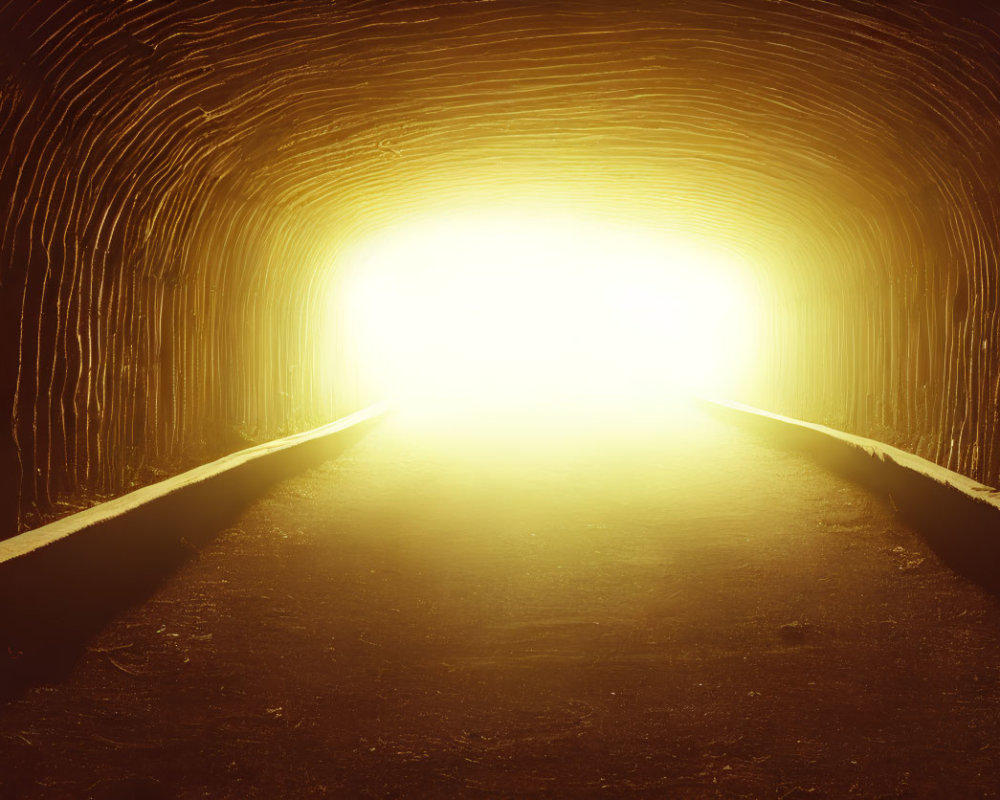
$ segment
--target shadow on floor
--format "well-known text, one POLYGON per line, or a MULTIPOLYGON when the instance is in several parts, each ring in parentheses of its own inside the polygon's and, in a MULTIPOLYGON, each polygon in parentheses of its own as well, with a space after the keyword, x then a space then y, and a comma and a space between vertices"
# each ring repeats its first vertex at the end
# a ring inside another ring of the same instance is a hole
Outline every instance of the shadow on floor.
POLYGON ((151 502, 116 519, 89 528, 0 566, 0 702, 10 700, 31 686, 64 679, 76 664, 89 640, 125 608, 147 600, 159 585, 230 523, 270 485, 340 454, 359 440, 375 423, 374 419, 338 433, 333 440, 318 440, 259 459, 151 502))

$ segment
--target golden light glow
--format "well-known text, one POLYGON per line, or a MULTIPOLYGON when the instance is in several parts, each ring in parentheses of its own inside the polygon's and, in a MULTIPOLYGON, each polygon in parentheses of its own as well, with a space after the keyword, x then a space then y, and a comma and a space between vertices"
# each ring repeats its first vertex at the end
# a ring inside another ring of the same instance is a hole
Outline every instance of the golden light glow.
POLYGON ((479 413, 486 409, 564 411, 648 407, 677 393, 732 394, 750 374, 755 354, 757 311, 745 264, 690 240, 564 214, 486 210, 463 212, 423 219, 381 232, 348 252, 330 316, 342 322, 355 343, 357 363, 373 395, 411 407, 434 408, 453 414, 457 408, 479 413))

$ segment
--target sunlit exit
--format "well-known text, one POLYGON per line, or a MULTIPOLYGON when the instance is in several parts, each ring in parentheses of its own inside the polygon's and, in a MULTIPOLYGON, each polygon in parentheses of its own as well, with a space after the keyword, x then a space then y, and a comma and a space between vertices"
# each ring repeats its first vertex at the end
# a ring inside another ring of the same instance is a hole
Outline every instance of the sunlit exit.
POLYGON ((652 407, 680 393, 731 395, 748 379, 754 365, 758 307, 746 264, 694 241, 627 226, 553 214, 467 212, 422 219, 380 233, 355 247, 342 262, 331 315, 354 343, 362 380, 372 394, 408 407, 480 413, 485 409, 523 412, 614 411, 652 407))

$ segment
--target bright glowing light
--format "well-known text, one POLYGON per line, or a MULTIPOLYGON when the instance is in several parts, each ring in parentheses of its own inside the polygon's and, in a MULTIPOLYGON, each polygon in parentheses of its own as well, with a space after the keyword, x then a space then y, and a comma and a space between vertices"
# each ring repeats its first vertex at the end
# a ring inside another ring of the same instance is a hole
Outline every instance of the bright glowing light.
POLYGON ((730 395, 745 378, 754 358, 756 312, 745 266, 690 241, 566 216, 469 212, 415 222, 374 236, 348 255, 331 311, 355 340, 362 377, 378 397, 443 409, 524 408, 536 409, 625 408, 656 402, 677 391, 730 395))

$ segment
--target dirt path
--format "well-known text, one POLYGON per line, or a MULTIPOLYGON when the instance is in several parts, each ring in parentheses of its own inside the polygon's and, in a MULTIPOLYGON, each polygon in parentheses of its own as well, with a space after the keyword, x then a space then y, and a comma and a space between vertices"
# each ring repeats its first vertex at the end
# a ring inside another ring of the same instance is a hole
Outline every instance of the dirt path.
POLYGON ((525 455, 526 439, 509 438, 486 459, 455 456, 448 441, 420 441, 387 426, 337 461, 275 488, 141 607, 127 612, 100 635, 66 684, 40 687, 0 709, 0 798, 610 797, 687 798, 996 797, 1000 764, 1000 602, 942 567, 917 537, 860 489, 793 455, 777 452, 716 421, 699 419, 688 433, 643 434, 525 455))

